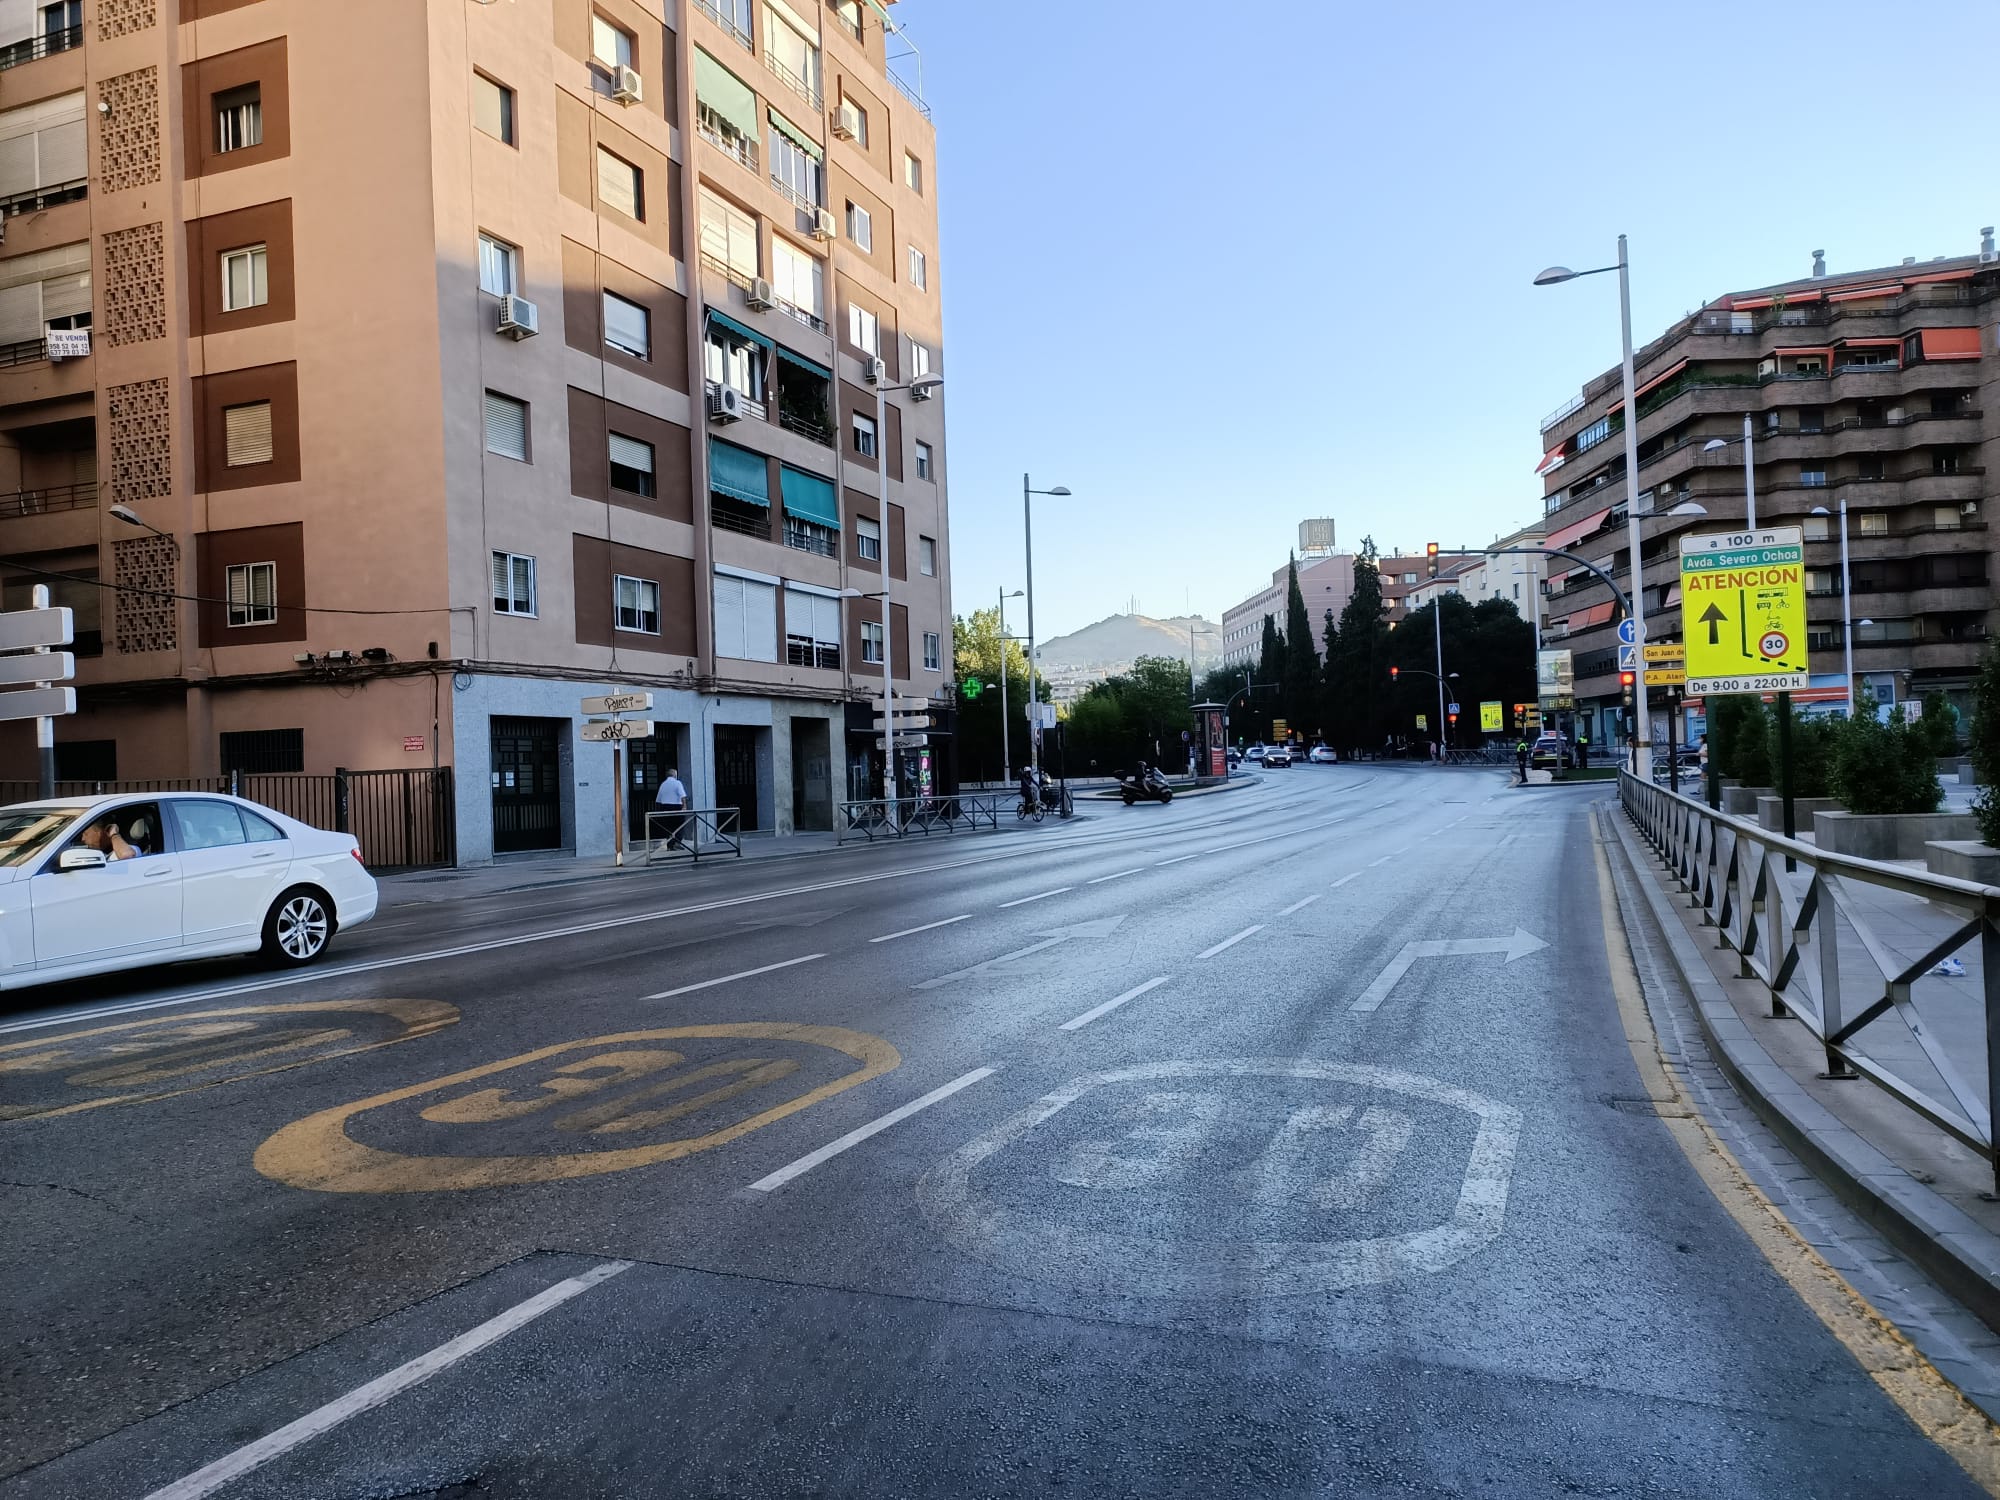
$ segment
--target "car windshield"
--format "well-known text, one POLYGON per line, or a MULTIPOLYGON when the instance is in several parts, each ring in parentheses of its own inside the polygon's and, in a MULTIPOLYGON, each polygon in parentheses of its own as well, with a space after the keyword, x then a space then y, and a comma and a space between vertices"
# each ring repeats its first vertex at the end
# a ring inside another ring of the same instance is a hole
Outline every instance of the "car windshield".
POLYGON ((80 807, 0 809, 0 867, 20 866, 40 853, 86 810, 80 807))

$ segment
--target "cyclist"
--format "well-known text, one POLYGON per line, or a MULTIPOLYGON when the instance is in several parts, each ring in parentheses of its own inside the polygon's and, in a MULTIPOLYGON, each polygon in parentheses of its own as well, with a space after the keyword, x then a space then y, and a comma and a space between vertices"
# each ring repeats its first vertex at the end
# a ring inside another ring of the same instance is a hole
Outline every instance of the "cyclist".
POLYGON ((1042 810, 1038 781, 1033 766, 1022 768, 1019 786, 1021 802, 1019 816, 1040 819, 1042 810))

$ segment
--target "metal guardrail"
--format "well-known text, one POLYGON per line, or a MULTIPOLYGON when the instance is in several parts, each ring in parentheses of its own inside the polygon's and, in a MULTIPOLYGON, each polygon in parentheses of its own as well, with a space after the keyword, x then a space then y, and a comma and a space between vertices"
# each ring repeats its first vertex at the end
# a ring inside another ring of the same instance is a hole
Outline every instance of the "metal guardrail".
POLYGON ((730 807, 671 811, 657 810, 646 813, 643 859, 646 864, 662 863, 681 858, 697 863, 703 856, 714 857, 724 852, 741 858, 740 809, 730 807))
POLYGON ((1011 805, 1013 799, 1000 795, 962 793, 944 797, 863 800, 840 803, 836 808, 837 843, 860 837, 872 843, 879 839, 977 830, 983 828, 997 830, 1003 805, 1011 805))
POLYGON ((1989 1159, 2000 1189, 2000 1153, 1995 1144, 1996 1080, 2000 1080, 2000 888, 1913 871, 1901 866, 1830 853, 1645 782, 1628 772, 1620 775, 1620 800, 1630 817, 1738 960, 1742 977, 1759 979, 1769 992, 1773 1016, 1798 1018, 1824 1046, 1828 1078, 1867 1078, 1916 1113, 1989 1159), (1966 1078, 1939 1036, 1914 1009, 1913 985, 1969 944, 1979 973, 1987 1074, 1984 1090, 1966 1078), (1952 915, 1952 926, 1925 951, 1908 961, 1894 953, 1847 887, 1852 884, 1912 895, 1952 915), (1903 1075, 1864 1047, 1864 1039, 1887 1038, 1877 1024, 1893 1015, 1914 1042, 1942 1085, 1945 1097, 1903 1075), (1843 930, 1856 939, 1865 964, 1842 952, 1843 930))

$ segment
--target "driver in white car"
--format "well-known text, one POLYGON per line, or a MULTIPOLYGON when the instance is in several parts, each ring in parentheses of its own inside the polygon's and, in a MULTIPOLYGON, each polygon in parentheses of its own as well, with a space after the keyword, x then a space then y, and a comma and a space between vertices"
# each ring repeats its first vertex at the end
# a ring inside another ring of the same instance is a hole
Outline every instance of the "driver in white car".
POLYGON ((110 861, 121 861, 135 857, 139 851, 124 838, 117 824, 108 817, 87 827, 80 836, 82 846, 104 852, 110 861))

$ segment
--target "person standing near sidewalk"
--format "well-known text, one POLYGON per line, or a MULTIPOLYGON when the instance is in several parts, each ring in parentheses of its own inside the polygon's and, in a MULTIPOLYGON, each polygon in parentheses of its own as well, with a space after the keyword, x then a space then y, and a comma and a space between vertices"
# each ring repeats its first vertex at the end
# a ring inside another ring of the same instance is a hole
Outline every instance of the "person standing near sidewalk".
POLYGON ((1524 738, 1517 742, 1516 755, 1519 784, 1523 785, 1527 784, 1530 752, 1528 744, 1524 738))
POLYGON ((676 767, 670 767, 656 790, 655 801, 657 810, 678 815, 669 819, 666 826, 668 849, 681 848, 686 820, 684 815, 687 799, 686 788, 679 778, 676 767))

